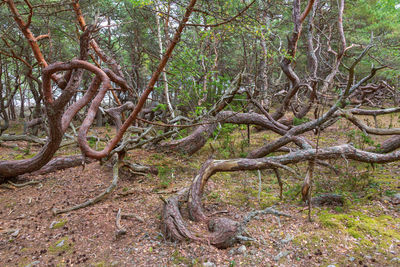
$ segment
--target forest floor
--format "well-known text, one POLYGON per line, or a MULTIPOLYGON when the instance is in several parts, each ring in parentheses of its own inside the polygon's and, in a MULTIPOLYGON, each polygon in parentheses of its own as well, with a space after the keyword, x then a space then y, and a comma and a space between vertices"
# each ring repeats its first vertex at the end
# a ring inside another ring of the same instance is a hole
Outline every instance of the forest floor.
MULTIPOLYGON (((246 172, 218 173, 210 179, 204 198, 205 208, 210 211, 228 210, 227 216, 239 220, 250 211, 272 206, 276 209, 293 217, 279 219, 272 215, 260 215, 248 225, 247 232, 257 241, 238 244, 232 248, 221 250, 207 244, 186 242, 176 243, 165 240, 161 228, 162 197, 167 198, 178 190, 189 185, 204 161, 213 153, 213 158, 228 158, 245 156, 247 152, 276 136, 268 132, 257 132, 252 127, 250 147, 247 143, 246 127, 225 125, 216 140, 212 140, 199 152, 192 156, 162 153, 156 151, 136 150, 129 152, 128 159, 132 162, 155 166, 159 171, 158 175, 136 176, 122 174, 114 192, 104 200, 92 206, 56 216, 52 215, 52 209, 69 207, 83 202, 101 193, 112 182, 112 171, 110 166, 97 163, 88 164, 85 168, 78 167, 14 181, 18 183, 33 179, 40 183, 19 188, 9 185, 0 186, 0 266, 329 266, 400 266, 400 200, 400 162, 376 166, 348 161, 341 158, 329 162, 341 172, 337 174, 326 168, 317 166, 313 192, 314 196, 327 192, 342 194, 346 200, 344 206, 328 207, 313 207, 312 212, 312 223, 307 220, 307 208, 300 200, 301 181, 288 172, 281 172, 284 180, 283 199, 279 199, 279 186, 272 171, 261 171, 262 182, 260 198, 258 200, 259 184, 258 171, 246 172), (118 210, 137 216, 120 220, 127 232, 124 236, 116 236, 116 215, 118 210)), ((342 121, 338 128, 328 129, 320 138, 320 147, 349 142, 361 147, 372 145, 379 139, 371 139, 342 121)), ((15 143, 7 142, 0 145, 0 159, 19 159, 33 156, 39 147, 20 142, 15 143)), ((68 147, 59 151, 58 155, 67 155, 80 153, 77 147, 68 147)), ((293 166, 300 174, 304 176, 306 164, 293 166)), ((96 134, 105 135, 109 128, 94 128, 96 134)), ((8 132, 18 134, 21 128, 16 126, 8 132)), ((306 137, 316 142, 316 137, 311 134, 306 137)), ((392 127, 398 127, 397 119, 392 127)), ((389 119, 381 124, 390 124, 389 119)))

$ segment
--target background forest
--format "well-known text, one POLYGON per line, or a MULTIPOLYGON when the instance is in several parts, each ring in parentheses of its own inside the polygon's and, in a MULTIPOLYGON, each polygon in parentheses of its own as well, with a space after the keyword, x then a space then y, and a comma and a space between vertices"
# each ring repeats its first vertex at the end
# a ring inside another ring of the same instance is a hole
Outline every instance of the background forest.
POLYGON ((0 9, 0 262, 8 266, 292 266, 397 266, 400 262, 400 183, 398 178, 400 153, 400 2, 396 0, 299 0, 283 1, 263 0, 185 1, 133 0, 72 1, 1 0, 0 9))

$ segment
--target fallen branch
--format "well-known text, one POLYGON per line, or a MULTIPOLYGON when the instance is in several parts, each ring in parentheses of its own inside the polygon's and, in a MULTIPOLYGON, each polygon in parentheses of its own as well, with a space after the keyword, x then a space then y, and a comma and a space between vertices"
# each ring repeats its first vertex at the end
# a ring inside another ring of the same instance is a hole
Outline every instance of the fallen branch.
POLYGON ((149 173, 157 175, 158 173, 158 169, 156 168, 155 167, 142 165, 128 162, 129 161, 123 161, 122 163, 122 167, 128 168, 130 172, 134 174, 146 175, 146 173, 149 173))
POLYGON ((117 227, 116 236, 117 238, 122 235, 124 235, 128 232, 127 231, 124 227, 121 226, 121 208, 119 208, 117 213, 116 220, 116 229, 117 227))
POLYGON ((144 219, 141 218, 141 217, 134 214, 121 214, 121 218, 127 219, 132 218, 136 219, 137 220, 142 223, 144 223, 144 219))
POLYGON ((0 136, 0 141, 5 141, 3 142, 10 141, 23 141, 40 144, 40 145, 44 145, 45 144, 47 140, 46 139, 42 139, 35 136, 29 135, 14 135, 4 134, 0 136))
POLYGON ((15 187, 20 188, 24 187, 28 185, 38 184, 41 182, 39 181, 29 181, 21 184, 17 184, 10 181, 8 181, 9 184, 15 187))

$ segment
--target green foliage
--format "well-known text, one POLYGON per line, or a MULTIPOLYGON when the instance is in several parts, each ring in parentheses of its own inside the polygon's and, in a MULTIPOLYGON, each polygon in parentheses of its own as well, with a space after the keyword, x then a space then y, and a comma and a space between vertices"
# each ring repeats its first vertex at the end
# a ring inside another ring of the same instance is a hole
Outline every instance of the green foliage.
POLYGON ((94 148, 96 144, 97 140, 95 137, 90 137, 86 140, 88 140, 88 143, 91 148, 94 148))
POLYGON ((105 124, 106 131, 109 133, 111 132, 111 127, 109 123, 107 121, 105 124))
POLYGON ((310 121, 310 119, 306 117, 300 118, 294 117, 293 120, 293 125, 297 126, 310 121))
POLYGON ((165 104, 159 103, 156 107, 151 110, 155 112, 159 110, 165 111, 167 109, 167 105, 165 104))
POLYGON ((345 173, 343 179, 342 184, 341 186, 342 190, 349 191, 362 191, 368 188, 373 188, 378 186, 378 184, 376 183, 372 173, 368 170, 363 172, 352 171, 348 173, 345 173))
POLYGON ((127 0, 134 6, 132 7, 139 8, 150 5, 154 2, 150 0, 127 0))
POLYGON ((218 137, 217 140, 219 144, 219 152, 223 158, 231 158, 235 156, 235 150, 236 152, 235 143, 235 139, 232 135, 232 134, 238 127, 238 125, 234 124, 226 123, 221 126, 221 128, 216 130, 213 134, 215 138, 218 133, 218 137))
POLYGON ((283 195, 287 198, 292 199, 296 199, 300 193, 301 189, 301 184, 296 184, 292 186, 287 189, 289 190, 283 192, 283 195))
POLYGON ((168 188, 170 184, 172 181, 172 174, 174 170, 170 168, 167 166, 158 166, 158 176, 160 180, 158 186, 161 188, 168 188))
MULTIPOLYGON (((345 26, 349 29, 351 29, 351 33, 347 34, 347 39, 349 42, 366 44, 370 42, 371 34, 374 36, 374 42, 375 46, 372 51, 375 57, 379 58, 383 63, 396 68, 394 69, 387 69, 379 72, 377 76, 384 79, 393 80, 398 76, 398 71, 394 70, 400 66, 399 57, 400 53, 399 49, 393 49, 392 44, 399 43, 400 29, 400 21, 399 2, 394 0, 358 0, 356 1, 346 2, 345 13, 345 26)), ((377 62, 372 59, 364 59, 360 69, 365 74, 369 71, 370 65, 377 62)))
MULTIPOLYGON (((363 149, 367 146, 371 146, 375 145, 375 143, 371 136, 367 134, 362 131, 353 129, 353 130, 348 131, 346 134, 348 138, 348 142, 350 143, 350 142, 354 144, 354 147, 358 148, 363 149)), ((379 143, 377 146, 377 149, 379 149, 379 143)))

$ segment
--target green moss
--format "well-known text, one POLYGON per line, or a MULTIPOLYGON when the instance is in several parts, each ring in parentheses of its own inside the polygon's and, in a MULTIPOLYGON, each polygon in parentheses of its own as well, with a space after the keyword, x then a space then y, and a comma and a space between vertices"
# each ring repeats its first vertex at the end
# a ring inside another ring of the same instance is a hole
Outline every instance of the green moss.
POLYGON ((219 195, 222 195, 218 192, 214 191, 215 192, 210 192, 212 193, 208 194, 207 199, 209 200, 213 200, 219 202, 221 201, 221 196, 219 195))
POLYGON ((175 250, 171 256, 171 259, 173 263, 178 265, 179 264, 184 264, 186 266, 192 266, 193 264, 191 259, 184 256, 177 250, 175 250))
POLYGON ((129 187, 123 187, 122 191, 125 192, 129 191, 129 187))
MULTIPOLYGON (((260 197, 260 204, 261 208, 266 208, 280 201, 279 197, 276 195, 279 193, 273 193, 261 192, 260 197)), ((258 195, 258 192, 257 193, 258 195)))
POLYGON ((51 229, 58 229, 64 227, 64 226, 67 222, 67 220, 65 219, 60 220, 59 222, 57 222, 51 226, 51 229))
POLYGON ((326 227, 331 228, 334 230, 338 230, 343 233, 358 239, 360 246, 367 248, 375 244, 381 248, 388 248, 395 239, 400 240, 400 229, 396 229, 400 223, 400 219, 385 215, 375 217, 371 217, 363 213, 356 211, 346 214, 341 214, 331 213, 325 210, 319 213, 319 219, 322 225, 326 227))
POLYGON ((100 261, 98 262, 93 263, 89 266, 100 267, 110 267, 119 266, 119 263, 117 262, 113 262, 111 263, 107 261, 100 261))
POLYGON ((232 192, 227 198, 230 204, 237 206, 242 206, 248 203, 249 201, 249 195, 245 193, 241 192, 232 192))
POLYGON ((68 237, 64 237, 51 244, 48 250, 50 253, 54 253, 54 254, 62 252, 70 251, 72 249, 73 245, 73 243, 69 241, 69 239, 68 237))
POLYGON ((152 154, 152 156, 151 157, 156 160, 160 160, 164 159, 165 155, 163 154, 152 154))
POLYGON ((4 206, 7 208, 13 208, 16 204, 16 202, 14 201, 9 201, 11 202, 6 202, 8 203, 4 206))
POLYGON ((305 117, 304 118, 300 118, 294 117, 293 120, 293 125, 297 126, 310 121, 310 119, 305 117))
POLYGON ((23 248, 19 251, 22 253, 28 252, 29 250, 29 249, 25 247, 26 248, 23 248))

